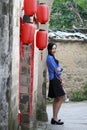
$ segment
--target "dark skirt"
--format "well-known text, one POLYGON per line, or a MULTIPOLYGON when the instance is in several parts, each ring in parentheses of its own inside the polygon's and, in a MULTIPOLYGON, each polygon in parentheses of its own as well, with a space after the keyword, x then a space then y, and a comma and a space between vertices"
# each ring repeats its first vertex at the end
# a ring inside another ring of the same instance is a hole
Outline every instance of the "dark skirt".
POLYGON ((53 98, 60 97, 65 95, 65 93, 62 83, 60 79, 56 78, 56 77, 55 75, 54 79, 50 80, 49 82, 49 86, 48 97, 53 98))

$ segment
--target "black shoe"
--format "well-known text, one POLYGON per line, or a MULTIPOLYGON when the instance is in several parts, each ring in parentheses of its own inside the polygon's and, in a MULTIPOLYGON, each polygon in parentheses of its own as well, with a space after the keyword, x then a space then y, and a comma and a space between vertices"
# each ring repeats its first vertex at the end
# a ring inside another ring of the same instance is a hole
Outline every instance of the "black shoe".
POLYGON ((58 125, 63 125, 65 123, 60 121, 62 120, 55 121, 52 117, 51 122, 51 124, 58 125))
POLYGON ((62 120, 60 119, 57 121, 60 122, 62 120))
MULTIPOLYGON (((55 123, 55 121, 52 117, 51 121, 51 125, 53 123, 55 123)), ((58 122, 61 122, 61 119, 59 119, 58 122)))

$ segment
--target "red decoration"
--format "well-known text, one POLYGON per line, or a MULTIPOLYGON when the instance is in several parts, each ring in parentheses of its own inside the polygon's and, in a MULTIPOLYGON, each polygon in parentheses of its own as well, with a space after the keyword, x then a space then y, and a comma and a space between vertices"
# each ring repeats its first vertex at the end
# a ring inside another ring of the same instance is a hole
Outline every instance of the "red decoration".
POLYGON ((18 116, 18 124, 21 125, 22 117, 22 115, 19 109, 18 116))
POLYGON ((28 44, 33 43, 34 39, 35 27, 32 23, 24 23, 22 26, 22 28, 21 39, 23 43, 28 44))
POLYGON ((38 32, 37 30, 36 39, 36 45, 38 49, 39 47, 39 50, 42 50, 46 48, 48 40, 48 33, 44 30, 39 30, 38 32))
POLYGON ((29 53, 30 59, 30 79, 29 86, 30 84, 29 91, 29 100, 30 106, 29 104, 30 108, 30 112, 29 115, 32 116, 33 114, 33 93, 34 87, 33 89, 34 85, 33 83, 34 75, 34 45, 33 43, 30 49, 30 55, 29 53))
POLYGON ((21 16, 20 19, 20 29, 22 27, 23 21, 21 16))
POLYGON ((43 3, 41 3, 41 4, 37 6, 37 18, 40 23, 44 24, 48 21, 49 17, 49 10, 47 5, 43 3))
POLYGON ((24 0, 24 11, 25 15, 31 16, 35 14, 37 10, 37 0, 24 0))
POLYGON ((22 41, 20 41, 20 58, 22 59, 24 56, 24 47, 22 41))

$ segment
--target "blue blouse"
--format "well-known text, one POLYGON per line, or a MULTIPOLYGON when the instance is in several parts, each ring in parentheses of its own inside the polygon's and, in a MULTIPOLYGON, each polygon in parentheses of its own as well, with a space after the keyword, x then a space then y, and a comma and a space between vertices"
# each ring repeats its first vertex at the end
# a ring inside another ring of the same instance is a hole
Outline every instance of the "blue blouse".
POLYGON ((58 79, 59 77, 60 76, 62 71, 63 71, 63 69, 58 62, 57 64, 53 56, 48 54, 46 61, 48 69, 49 77, 50 81, 51 80, 54 78, 54 74, 58 79), (56 68, 60 68, 61 70, 60 71, 56 71, 56 68))

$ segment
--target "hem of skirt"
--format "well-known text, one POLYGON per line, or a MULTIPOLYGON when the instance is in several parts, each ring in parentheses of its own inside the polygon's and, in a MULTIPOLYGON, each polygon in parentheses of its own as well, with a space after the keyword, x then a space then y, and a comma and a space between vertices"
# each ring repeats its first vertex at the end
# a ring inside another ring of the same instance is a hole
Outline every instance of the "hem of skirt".
POLYGON ((47 96, 50 98, 55 98, 65 96, 65 92, 64 94, 55 96, 47 96))

